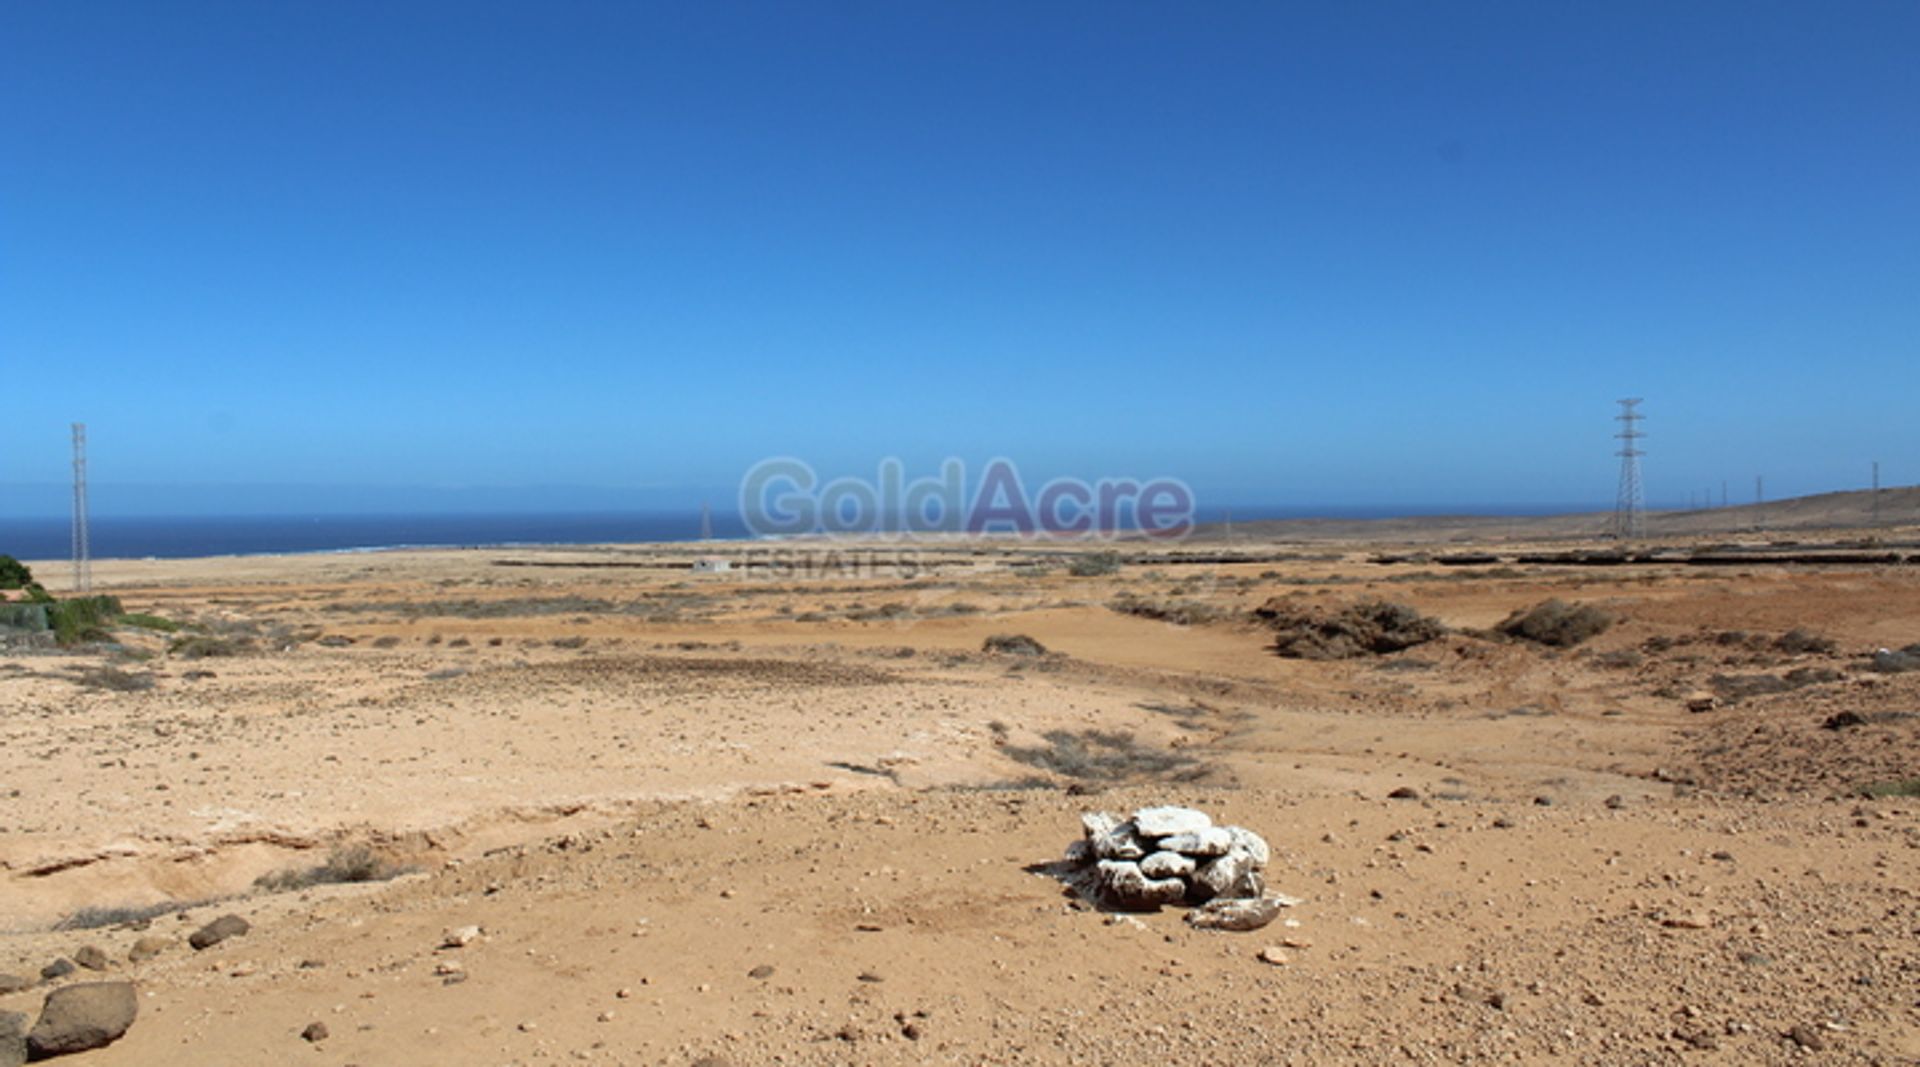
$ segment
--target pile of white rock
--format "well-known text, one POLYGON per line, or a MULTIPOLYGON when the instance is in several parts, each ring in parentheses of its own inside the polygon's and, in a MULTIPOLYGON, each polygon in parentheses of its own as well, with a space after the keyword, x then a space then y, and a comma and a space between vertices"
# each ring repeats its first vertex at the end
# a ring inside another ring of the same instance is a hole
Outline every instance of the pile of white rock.
POLYGON ((1239 826, 1216 826, 1208 815, 1195 809, 1173 806, 1141 808, 1126 819, 1104 812, 1083 813, 1084 837, 1069 844, 1066 859, 1071 871, 1068 879, 1083 895, 1102 905, 1144 911, 1175 904, 1195 905, 1186 921, 1201 928, 1254 930, 1271 922, 1281 908, 1296 903, 1290 898, 1266 892, 1262 872, 1272 857, 1268 844, 1259 834, 1239 826))

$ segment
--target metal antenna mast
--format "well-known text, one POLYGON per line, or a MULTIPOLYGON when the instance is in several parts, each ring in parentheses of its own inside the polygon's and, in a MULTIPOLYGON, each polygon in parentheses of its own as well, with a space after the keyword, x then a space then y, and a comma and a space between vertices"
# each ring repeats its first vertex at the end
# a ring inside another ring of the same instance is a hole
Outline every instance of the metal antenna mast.
POLYGON ((85 593, 90 591, 90 551, 87 497, 86 446, 86 428, 84 423, 72 423, 71 428, 72 433, 73 465, 72 561, 73 565, 73 587, 76 592, 85 593))
POLYGON ((1876 459, 1872 464, 1871 524, 1877 526, 1879 522, 1880 504, 1880 463, 1876 459))
POLYGON ((1617 454, 1622 460, 1613 530, 1614 536, 1623 541, 1644 537, 1644 499, 1639 460, 1644 453, 1636 444, 1646 436, 1637 426, 1644 417, 1636 410, 1642 398, 1619 399, 1621 413, 1614 418, 1621 423, 1621 431, 1615 435, 1623 444, 1617 454))

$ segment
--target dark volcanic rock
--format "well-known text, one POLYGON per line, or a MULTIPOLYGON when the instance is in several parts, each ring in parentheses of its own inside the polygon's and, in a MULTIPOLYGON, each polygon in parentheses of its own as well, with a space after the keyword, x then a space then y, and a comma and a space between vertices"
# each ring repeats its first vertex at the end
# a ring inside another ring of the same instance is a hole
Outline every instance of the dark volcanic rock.
POLYGON ((40 973, 43 980, 50 981, 72 974, 77 968, 71 960, 61 956, 42 968, 40 973))
POLYGON ((27 1037, 29 1053, 36 1059, 102 1048, 121 1037, 134 1022, 137 1012, 137 999, 132 982, 97 982, 72 985, 48 993, 40 1018, 27 1037))
POLYGON ((0 1011, 0 1067, 17 1067, 26 1062, 28 1051, 26 1041, 28 1017, 19 1012, 0 1011))
POLYGON ((189 943, 194 950, 202 950, 214 946, 230 938, 247 934, 251 928, 249 922, 237 915, 229 914, 213 921, 192 934, 189 939, 189 943))

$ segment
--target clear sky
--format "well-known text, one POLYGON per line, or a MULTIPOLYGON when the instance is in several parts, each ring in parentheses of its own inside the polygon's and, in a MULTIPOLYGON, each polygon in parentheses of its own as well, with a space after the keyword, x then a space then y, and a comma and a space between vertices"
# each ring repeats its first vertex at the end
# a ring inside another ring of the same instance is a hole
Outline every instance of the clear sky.
POLYGON ((510 507, 593 506, 631 491, 708 496, 765 455, 795 454, 828 472, 870 473, 889 454, 929 473, 940 457, 1011 457, 1033 476, 1175 475, 1216 501, 1388 506, 1612 503, 1614 398, 1646 396, 1649 498, 1670 505, 1729 479, 1737 502, 1764 472, 1769 496, 1862 486, 1878 458, 1889 482, 1920 482, 1920 3, 1881 3, 920 3, 77 3, 0 6, 0 396, 0 508, 59 507, 66 466, 68 421, 90 423, 97 510, 177 498, 216 511, 275 501, 478 501, 510 507))

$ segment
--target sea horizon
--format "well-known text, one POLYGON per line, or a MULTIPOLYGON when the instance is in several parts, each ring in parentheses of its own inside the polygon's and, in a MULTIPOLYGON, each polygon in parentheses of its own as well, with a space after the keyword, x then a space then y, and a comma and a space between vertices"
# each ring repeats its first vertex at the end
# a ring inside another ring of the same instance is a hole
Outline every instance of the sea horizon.
MULTIPOLYGON (((460 548, 496 548, 628 543, 733 542, 757 540, 736 512, 714 510, 710 515, 710 536, 703 536, 703 514, 698 509, 651 511, 567 511, 475 513, 371 513, 192 515, 93 515, 89 523, 90 556, 95 559, 171 559, 216 556, 258 556, 460 548)), ((1356 520, 1451 516, 1528 517, 1593 511, 1595 506, 1327 506, 1299 507, 1260 506, 1204 507, 1195 512, 1198 524, 1309 519, 1356 520)), ((33 562, 71 557, 71 520, 67 516, 0 517, 0 553, 33 562)))

